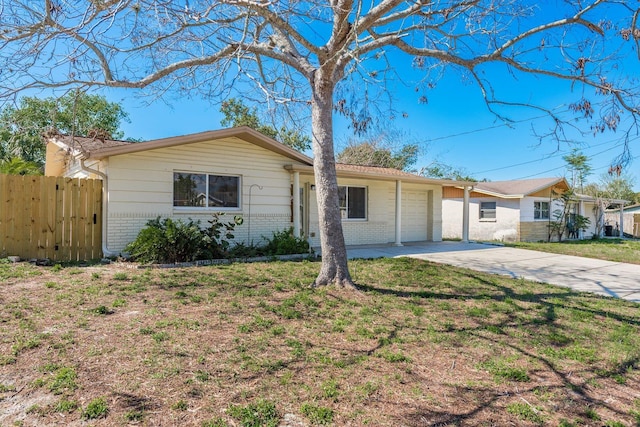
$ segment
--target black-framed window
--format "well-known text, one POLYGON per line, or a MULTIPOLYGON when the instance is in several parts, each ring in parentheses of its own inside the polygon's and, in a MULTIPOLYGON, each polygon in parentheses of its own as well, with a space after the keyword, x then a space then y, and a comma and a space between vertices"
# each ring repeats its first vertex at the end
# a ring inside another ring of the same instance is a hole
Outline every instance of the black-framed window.
POLYGON ((240 176, 234 176, 196 173, 174 172, 174 176, 173 207, 223 208, 240 208, 240 176))
POLYGON ((496 219, 496 203, 497 202, 494 201, 490 202, 480 202, 480 211, 479 218, 482 219, 496 219))
POLYGON ((534 204, 534 219, 539 220, 549 219, 550 217, 549 201, 535 201, 534 204))
POLYGON ((339 186, 338 188, 340 211, 341 209, 341 215, 343 219, 367 219, 367 209, 366 211, 367 202, 366 198, 367 196, 366 187, 350 186, 339 186))

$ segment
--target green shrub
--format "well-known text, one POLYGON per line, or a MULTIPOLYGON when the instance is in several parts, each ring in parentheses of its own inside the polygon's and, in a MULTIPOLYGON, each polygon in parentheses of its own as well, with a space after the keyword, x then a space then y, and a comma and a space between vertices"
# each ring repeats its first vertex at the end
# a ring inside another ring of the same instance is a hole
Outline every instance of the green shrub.
POLYGON ((267 242, 264 249, 265 255, 279 255, 296 254, 309 253, 310 251, 309 243, 303 238, 294 236, 292 227, 278 232, 274 232, 271 238, 264 237, 267 242))
POLYGON ((243 224, 243 218, 237 215, 230 221, 223 221, 223 213, 214 213, 212 219, 208 221, 209 225, 207 229, 201 229, 199 221, 190 220, 186 222, 169 218, 162 219, 159 217, 147 222, 146 227, 141 230, 135 240, 126 246, 125 250, 134 260, 144 263, 166 263, 187 262, 204 259, 237 258, 309 253, 311 248, 305 239, 298 237, 294 237, 292 228, 273 233, 271 238, 264 237, 266 244, 262 245, 239 243, 231 245, 234 235, 235 227, 243 224))
POLYGON ((137 261, 145 263, 170 263, 192 261, 199 258, 204 251, 206 243, 205 236, 200 227, 200 222, 190 220, 186 222, 179 220, 175 221, 169 217, 163 220, 159 217, 147 222, 146 227, 141 230, 135 240, 125 247, 125 251, 129 253, 131 257, 137 261))
POLYGON ((229 250, 229 258, 247 258, 265 256, 264 247, 254 243, 247 244, 243 242, 238 242, 233 245, 229 250))
POLYGON ((235 227, 243 223, 243 218, 240 216, 234 216, 233 221, 225 222, 220 218, 225 214, 223 213, 214 213, 212 219, 208 221, 209 227, 204 231, 207 238, 207 258, 225 258, 229 256, 230 241, 234 239, 234 234, 235 227))
POLYGON ((242 224, 242 218, 237 216, 231 222, 222 222, 223 213, 215 213, 209 223, 209 227, 203 230, 200 226, 200 221, 188 221, 156 218, 147 222, 146 227, 141 230, 135 240, 126 246, 125 250, 134 260, 144 263, 166 263, 187 262, 204 259, 223 258, 227 256, 230 244, 230 240, 234 238, 233 231, 236 226, 242 224))

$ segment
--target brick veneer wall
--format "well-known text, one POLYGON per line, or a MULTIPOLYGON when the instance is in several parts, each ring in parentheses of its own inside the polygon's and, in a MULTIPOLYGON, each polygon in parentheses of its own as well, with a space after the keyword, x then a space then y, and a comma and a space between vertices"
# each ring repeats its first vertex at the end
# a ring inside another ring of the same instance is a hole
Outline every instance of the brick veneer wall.
MULTIPOLYGON (((519 234, 519 241, 528 241, 532 242, 543 241, 547 241, 548 239, 549 221, 536 221, 534 222, 520 222, 518 236, 519 234)), ((552 236, 552 240, 554 240, 554 236, 552 236)))

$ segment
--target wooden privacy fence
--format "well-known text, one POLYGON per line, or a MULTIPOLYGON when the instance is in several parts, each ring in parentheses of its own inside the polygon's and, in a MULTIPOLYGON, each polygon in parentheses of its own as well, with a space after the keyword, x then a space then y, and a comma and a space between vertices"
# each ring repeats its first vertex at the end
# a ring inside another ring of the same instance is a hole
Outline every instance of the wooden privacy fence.
POLYGON ((95 259, 102 257, 101 244, 102 218, 102 180, 55 177, 7 175, 0 174, 0 256, 18 256, 29 259, 35 258, 42 259, 47 258, 57 261, 73 261, 95 259))

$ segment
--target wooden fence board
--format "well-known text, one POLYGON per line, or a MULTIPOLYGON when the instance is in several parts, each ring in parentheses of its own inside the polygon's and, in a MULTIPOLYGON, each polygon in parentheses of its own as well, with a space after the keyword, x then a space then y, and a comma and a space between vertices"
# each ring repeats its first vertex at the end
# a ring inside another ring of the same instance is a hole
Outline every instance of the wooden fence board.
POLYGON ((90 225, 87 220, 87 204, 89 201, 90 193, 87 192, 87 180, 81 179, 83 180, 79 180, 79 188, 81 193, 86 196, 81 200, 79 198, 79 203, 77 211, 78 223, 78 228, 74 233, 76 237, 79 256, 83 258, 88 251, 87 242, 87 232, 90 232, 90 225))
POLYGON ((0 256, 16 255, 25 258, 47 258, 57 261, 72 261, 94 259, 101 257, 101 237, 102 182, 98 180, 87 180, 75 178, 0 175, 0 256))
POLYGON ((7 255, 4 247, 5 241, 7 237, 6 228, 6 212, 8 208, 7 192, 6 185, 6 180, 0 179, 0 257, 3 257, 7 255))
MULTIPOLYGON (((57 193, 56 192, 57 179, 49 179, 43 181, 46 193, 47 212, 46 219, 46 232, 45 255, 45 259, 53 247, 55 252, 56 238, 56 212, 55 210, 57 193)), ((52 255, 47 257, 52 258, 52 255)))
POLYGON ((92 201, 93 205, 93 215, 92 222, 94 226, 92 230, 92 246, 94 258, 102 257, 102 230, 103 226, 102 205, 102 181, 94 180, 93 185, 92 201))
POLYGON ((47 189, 48 189, 46 180, 41 182, 39 189, 39 200, 40 202, 39 207, 37 228, 34 228, 34 232, 36 232, 38 236, 38 245, 37 258, 46 258, 47 239, 48 217, 47 206, 48 200, 47 189))
POLYGON ((26 237, 28 240, 29 229, 25 230, 24 216, 28 208, 24 185, 24 180, 22 176, 15 176, 12 180, 12 184, 10 190, 12 194, 12 199, 16 201, 11 213, 13 220, 12 226, 14 230, 21 230, 13 234, 13 239, 16 250, 19 253, 27 253, 24 242, 26 237))

